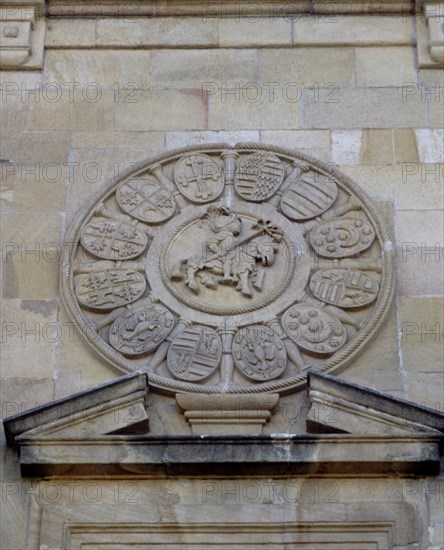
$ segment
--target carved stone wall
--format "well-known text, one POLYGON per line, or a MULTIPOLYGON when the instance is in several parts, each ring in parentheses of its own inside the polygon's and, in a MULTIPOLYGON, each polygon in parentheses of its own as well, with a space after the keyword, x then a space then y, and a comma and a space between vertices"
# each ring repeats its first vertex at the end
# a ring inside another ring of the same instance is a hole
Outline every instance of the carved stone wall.
POLYGON ((443 482, 437 449, 440 431, 424 408, 405 408, 389 396, 442 412, 444 408, 443 287, 444 80, 442 70, 442 2, 362 2, 268 3, 163 1, 119 3, 22 0, 0 7, 1 178, 2 240, 2 417, 7 417, 83 390, 88 393, 34 412, 4 446, 1 511, 2 549, 79 548, 150 547, 222 548, 227 540, 241 548, 262 543, 337 548, 441 549, 444 537, 443 482), (133 393, 90 389, 140 369, 150 389, 138 385, 133 393), (329 378, 307 388, 307 374, 317 371, 366 388, 339 390, 329 378), (256 438, 236 455, 230 438, 256 438), (43 481, 21 477, 40 473, 56 476, 43 481), (154 438, 149 449, 144 447, 146 436, 154 438), (376 398, 366 387, 385 394, 376 398))

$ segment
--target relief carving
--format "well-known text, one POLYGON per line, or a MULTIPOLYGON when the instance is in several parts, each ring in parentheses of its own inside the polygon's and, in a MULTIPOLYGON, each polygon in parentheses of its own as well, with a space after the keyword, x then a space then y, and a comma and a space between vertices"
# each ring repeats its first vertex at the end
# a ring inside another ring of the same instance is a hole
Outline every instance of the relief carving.
POLYGON ((210 376, 219 365, 222 355, 222 344, 220 336, 215 330, 205 326, 194 326, 186 328, 177 335, 172 342, 168 352, 167 361, 167 365, 172 374, 178 379, 192 382, 204 380, 210 376))
POLYGON ((156 304, 152 304, 138 311, 125 313, 118 317, 111 327, 109 337, 110 344, 122 353, 126 355, 138 355, 147 353, 157 347, 168 335, 173 328, 175 323, 173 315, 164 307, 156 304))
POLYGON ((147 235, 140 229, 131 224, 121 221, 98 220, 86 225, 81 234, 81 242, 86 251, 99 258, 114 260, 127 260, 137 258, 144 250, 148 243, 147 235))
POLYGON ((175 267, 170 278, 174 280, 182 280, 194 293, 199 294, 201 284, 216 291, 220 284, 232 286, 244 296, 251 298, 253 294, 253 289, 258 292, 262 292, 265 275, 264 270, 256 266, 258 262, 265 267, 273 265, 274 257, 279 248, 279 244, 282 239, 282 231, 275 225, 268 221, 259 220, 248 228, 239 216, 226 207, 209 207, 202 220, 206 220, 209 231, 207 235, 208 239, 202 243, 203 255, 181 260, 175 267), (195 278, 199 275, 200 281, 195 278))
POLYGON ((174 199, 169 190, 164 187, 154 177, 146 177, 142 178, 136 178, 123 182, 116 191, 116 200, 123 211, 137 219, 149 223, 160 223, 170 218, 175 213, 175 204, 174 199))
POLYGON ((262 381, 275 379, 282 374, 286 366, 286 351, 282 341, 278 335, 270 328, 259 325, 252 325, 244 329, 241 329, 235 336, 233 344, 233 355, 235 364, 246 377, 252 380, 262 381))
POLYGON ((268 199, 276 192, 283 180, 285 174, 284 165, 275 155, 264 153, 256 153, 245 158, 245 160, 238 162, 235 180, 235 185, 237 193, 243 198, 248 201, 260 202, 268 199))
POLYGON ((392 295, 394 273, 390 234, 372 202, 346 177, 332 173, 324 165, 292 151, 264 145, 236 145, 233 149, 224 144, 187 148, 162 154, 131 172, 103 191, 102 201, 81 213, 69 231, 63 269, 63 295, 69 311, 86 331, 96 330, 98 338, 88 339, 110 363, 125 371, 147 371, 153 388, 168 392, 217 393, 286 392, 303 387, 307 370, 333 371, 350 363, 374 333, 388 309, 392 295))
POLYGON ((174 170, 174 177, 179 190, 183 195, 191 201, 198 203, 206 203, 214 200, 222 193, 224 185, 219 164, 214 161, 207 155, 192 155, 183 156, 176 164, 174 170))

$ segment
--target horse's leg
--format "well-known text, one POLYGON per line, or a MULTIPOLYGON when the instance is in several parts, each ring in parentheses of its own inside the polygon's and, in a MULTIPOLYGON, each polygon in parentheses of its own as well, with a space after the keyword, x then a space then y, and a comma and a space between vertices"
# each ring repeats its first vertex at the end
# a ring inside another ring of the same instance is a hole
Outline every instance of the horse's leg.
POLYGON ((250 271, 246 270, 239 274, 239 285, 241 294, 247 297, 252 297, 252 291, 249 284, 249 277, 250 271))
POLYGON ((185 285, 186 285, 197 294, 199 293, 199 289, 197 283, 195 279, 196 272, 200 269, 196 266, 195 266, 188 264, 186 271, 187 275, 187 277, 185 281, 184 280, 185 285))

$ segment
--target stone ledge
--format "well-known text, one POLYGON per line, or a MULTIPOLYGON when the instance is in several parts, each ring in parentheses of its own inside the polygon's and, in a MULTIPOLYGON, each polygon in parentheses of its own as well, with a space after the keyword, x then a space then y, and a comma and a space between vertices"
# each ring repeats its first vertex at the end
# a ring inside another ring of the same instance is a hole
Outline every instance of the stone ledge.
POLYGON ((392 0, 371 1, 363 0, 352 1, 348 0, 337 0, 333 2, 326 0, 318 0, 314 2, 307 0, 296 0, 290 3, 280 0, 271 0, 256 3, 234 0, 217 1, 211 0, 204 1, 200 0, 132 0, 125 3, 118 0, 47 0, 47 13, 52 16, 104 16, 115 15, 131 17, 144 15, 149 16, 165 15, 169 16, 184 15, 200 15, 205 14, 209 17, 220 17, 245 13, 249 17, 257 16, 262 17, 269 17, 274 14, 282 14, 290 17, 304 13, 336 14, 383 13, 412 13, 416 10, 420 10, 423 2, 392 0))
POLYGON ((279 434, 272 436, 164 436, 160 437, 132 436, 96 437, 90 440, 76 439, 19 438, 21 471, 24 477, 80 475, 135 475, 161 477, 176 476, 265 475, 364 475, 437 475, 440 466, 439 448, 440 436, 419 435, 391 437, 342 435, 312 435, 308 436, 279 434))

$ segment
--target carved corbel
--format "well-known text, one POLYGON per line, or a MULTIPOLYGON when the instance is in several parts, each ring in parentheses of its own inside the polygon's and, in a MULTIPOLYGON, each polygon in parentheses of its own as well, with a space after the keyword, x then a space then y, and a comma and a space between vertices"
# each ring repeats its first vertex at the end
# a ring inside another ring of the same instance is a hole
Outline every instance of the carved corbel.
POLYGON ((417 20, 418 55, 420 68, 442 68, 444 64, 444 2, 435 2, 424 2, 422 15, 418 15, 417 20))
POLYGON ((428 50, 432 61, 440 65, 444 65, 444 2, 425 4, 425 11, 428 33, 428 50))
POLYGON ((30 2, 24 0, 20 2, 12 2, 0 7, 0 70, 42 69, 43 60, 45 29, 45 23, 43 15, 44 0, 37 0, 30 2))

